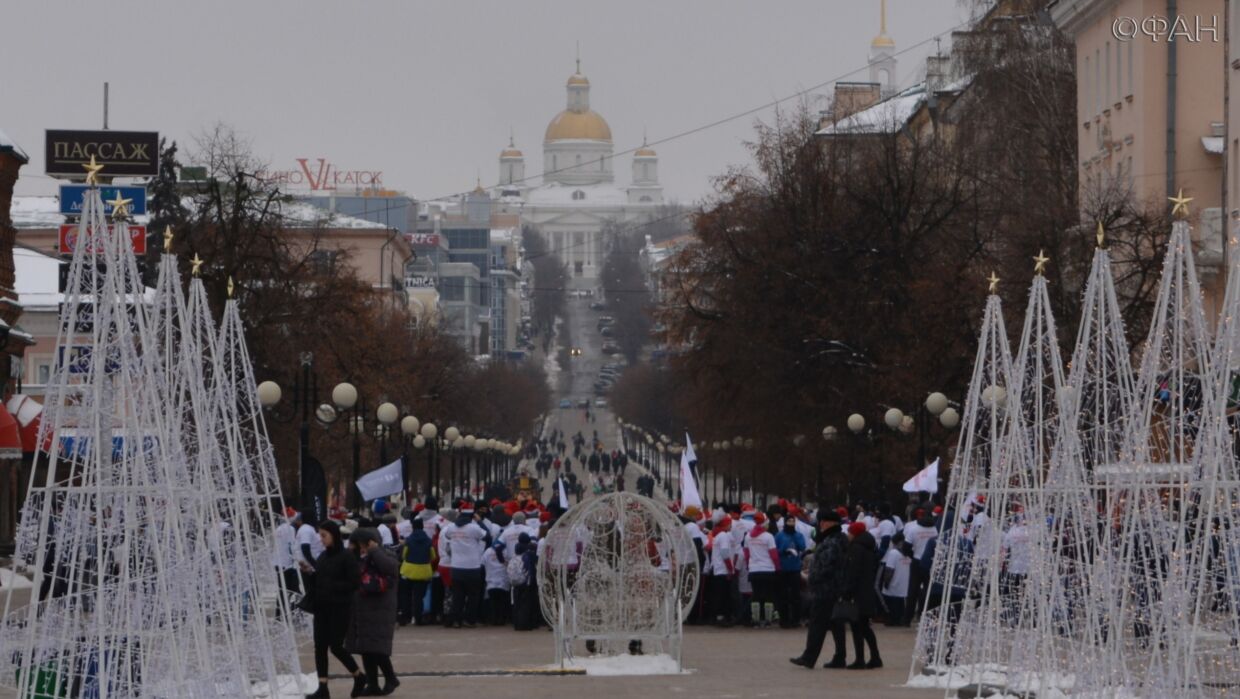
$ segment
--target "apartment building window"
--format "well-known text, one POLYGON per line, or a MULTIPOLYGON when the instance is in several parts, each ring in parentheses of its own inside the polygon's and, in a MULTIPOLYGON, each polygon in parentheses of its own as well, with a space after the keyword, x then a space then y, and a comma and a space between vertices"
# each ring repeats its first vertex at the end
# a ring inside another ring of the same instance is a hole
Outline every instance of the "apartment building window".
POLYGON ((1104 85, 1105 95, 1103 103, 1104 110, 1111 102, 1110 96, 1111 82, 1111 42, 1106 42, 1105 47, 1105 66, 1104 85))

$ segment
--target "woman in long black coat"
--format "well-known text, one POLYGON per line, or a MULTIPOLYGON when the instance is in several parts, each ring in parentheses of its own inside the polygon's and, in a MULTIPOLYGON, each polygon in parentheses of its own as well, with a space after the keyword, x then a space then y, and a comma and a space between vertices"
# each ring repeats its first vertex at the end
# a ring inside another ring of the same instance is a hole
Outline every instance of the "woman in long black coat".
POLYGON ((869 620, 880 611, 876 582, 880 561, 875 540, 862 523, 857 522, 849 526, 848 533, 849 541, 845 553, 844 589, 840 600, 852 600, 856 605, 857 616, 849 622, 852 630, 855 659, 847 668, 854 669, 881 668, 882 664, 875 635, 869 620), (868 664, 864 659, 864 651, 867 644, 871 655, 868 664))
POLYGON ((346 643, 347 649, 362 656, 367 685, 361 696, 391 695, 400 683, 393 669, 391 658, 397 615, 397 581, 399 566, 395 557, 383 547, 377 531, 370 529, 359 529, 350 536, 350 543, 360 557, 364 583, 356 594, 355 609, 346 643), (384 686, 380 688, 378 682, 378 671, 384 674, 384 686), (380 584, 379 577, 386 581, 380 584))
POLYGON ((344 641, 350 626, 355 594, 360 584, 360 570, 357 557, 343 548, 339 525, 329 520, 319 525, 319 534, 325 549, 316 560, 310 573, 313 577, 313 627, 315 663, 319 684, 317 691, 307 696, 313 699, 329 699, 327 654, 329 650, 354 677, 354 696, 359 696, 365 687, 365 677, 351 655, 345 650, 344 641))

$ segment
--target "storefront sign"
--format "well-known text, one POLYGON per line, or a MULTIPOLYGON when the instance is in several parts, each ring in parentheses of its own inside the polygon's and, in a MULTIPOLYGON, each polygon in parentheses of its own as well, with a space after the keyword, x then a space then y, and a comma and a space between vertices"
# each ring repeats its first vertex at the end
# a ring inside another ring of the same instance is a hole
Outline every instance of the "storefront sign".
MULTIPOLYGON (((79 224, 65 224, 60 227, 58 246, 61 255, 72 255, 79 239, 79 224)), ((147 235, 145 226, 132 225, 128 227, 131 240, 131 246, 135 255, 145 255, 147 235)), ((96 254, 102 252, 101 245, 103 241, 92 235, 91 238, 94 242, 93 248, 87 252, 96 254)), ((109 224, 108 231, 110 236, 114 233, 115 227, 109 224)))
POLYGON ((407 276, 405 279, 405 288, 422 288, 433 287, 436 285, 433 277, 422 275, 417 275, 413 276, 407 276))
POLYGON ((90 162, 93 155, 103 167, 100 176, 152 177, 158 174, 159 158, 158 146, 159 136, 157 132, 47 130, 45 144, 45 173, 54 177, 85 178, 86 172, 82 165, 90 162))
POLYGON ((341 187, 357 189, 379 187, 383 186, 382 171, 360 170, 342 170, 324 158, 318 158, 313 161, 307 158, 297 158, 298 168, 289 170, 259 171, 255 176, 261 181, 283 187, 305 187, 312 191, 333 191, 341 187))
MULTIPOLYGON (((129 199, 128 210, 131 215, 145 215, 147 211, 146 189, 142 187, 121 187, 101 186, 100 191, 104 204, 104 212, 105 216, 111 216, 114 208, 111 203, 119 194, 122 199, 129 199)), ((60 186, 60 214, 76 216, 81 214, 85 194, 89 187, 82 184, 65 184, 60 186)))
POLYGON ((435 247, 440 247, 440 234, 430 233, 413 233, 408 235, 410 244, 414 246, 435 247))

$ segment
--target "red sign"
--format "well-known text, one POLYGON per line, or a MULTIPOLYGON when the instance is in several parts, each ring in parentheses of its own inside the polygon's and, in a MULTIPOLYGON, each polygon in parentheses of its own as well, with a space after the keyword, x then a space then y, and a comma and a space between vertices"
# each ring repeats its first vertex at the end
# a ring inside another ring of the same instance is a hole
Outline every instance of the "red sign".
MULTIPOLYGON (((66 224, 60 226, 59 233, 58 250, 63 255, 71 255, 75 250, 79 235, 79 224, 66 224)), ((146 251, 147 232, 145 226, 135 225, 130 225, 128 229, 131 237, 131 246, 135 255, 144 255, 146 251)), ((97 242, 94 249, 88 251, 95 254, 102 251, 97 242)), ((109 224, 108 229, 109 234, 114 233, 114 226, 109 224)))
POLYGON ((356 170, 340 170, 335 165, 323 158, 316 159, 316 164, 311 165, 308 158, 297 158, 299 169, 278 171, 259 171, 255 176, 261 181, 281 186, 306 186, 312 191, 325 191, 336 190, 342 186, 357 189, 379 187, 383 186, 382 171, 356 170))

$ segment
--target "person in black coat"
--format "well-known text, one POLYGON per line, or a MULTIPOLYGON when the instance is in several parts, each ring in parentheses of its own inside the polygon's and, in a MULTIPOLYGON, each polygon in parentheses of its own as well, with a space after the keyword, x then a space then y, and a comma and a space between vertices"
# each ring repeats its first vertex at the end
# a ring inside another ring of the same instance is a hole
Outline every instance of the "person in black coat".
POLYGON ((360 586, 360 568, 357 556, 344 549, 339 526, 332 520, 319 525, 319 534, 325 549, 316 560, 311 571, 307 571, 313 578, 313 630, 315 663, 319 684, 317 691, 306 696, 313 699, 329 699, 327 654, 329 650, 354 678, 353 696, 360 696, 366 687, 366 678, 351 655, 344 647, 344 641, 350 627, 355 594, 360 586))
POLYGON ((853 522, 848 529, 849 542, 845 554, 844 588, 840 599, 853 601, 856 606, 856 617, 849 620, 852 631, 855 656, 854 662, 848 665, 849 669, 873 669, 882 667, 876 639, 870 620, 879 611, 879 602, 875 584, 880 564, 876 541, 862 522, 853 522), (868 664, 864 659, 865 645, 869 645, 870 657, 868 664))

